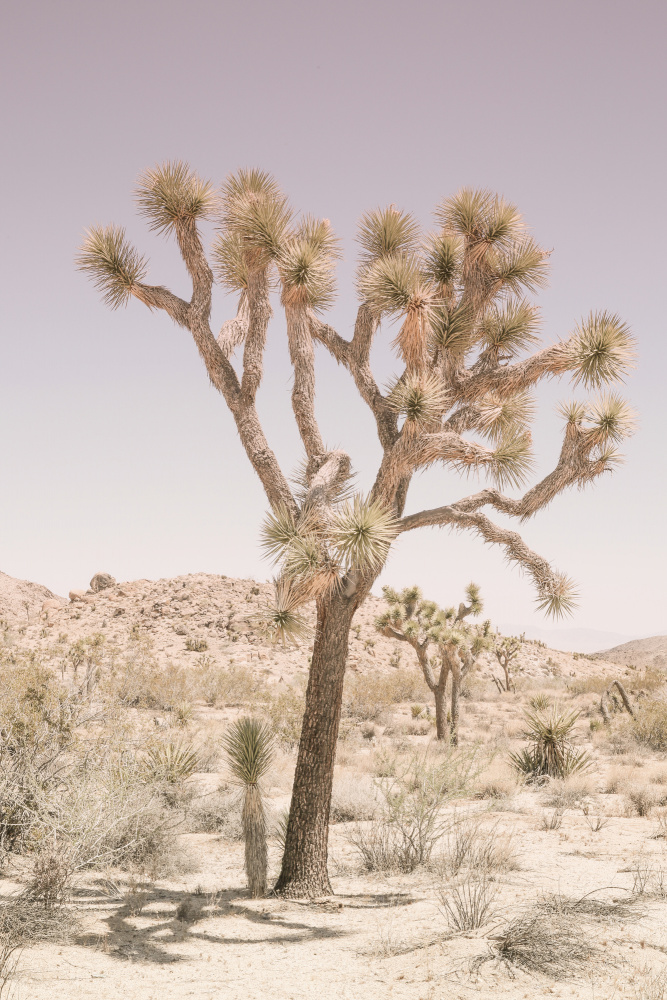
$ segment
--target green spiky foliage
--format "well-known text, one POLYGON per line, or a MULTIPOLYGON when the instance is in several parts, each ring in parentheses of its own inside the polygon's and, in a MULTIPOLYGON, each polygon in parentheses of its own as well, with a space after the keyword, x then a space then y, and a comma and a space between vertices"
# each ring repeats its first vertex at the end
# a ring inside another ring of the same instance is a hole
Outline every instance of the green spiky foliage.
POLYGON ((312 634, 312 627, 308 619, 303 613, 303 606, 315 596, 312 590, 300 587, 298 582, 287 576, 282 576, 274 581, 275 595, 273 601, 266 601, 257 613, 250 618, 250 623, 271 642, 280 642, 285 646, 289 644, 298 644, 309 639, 312 634))
POLYGON ((88 274, 108 306, 114 310, 127 304, 137 286, 145 279, 148 268, 147 262, 127 240, 124 228, 111 225, 104 227, 93 227, 86 231, 86 236, 78 254, 77 263, 79 269, 88 274))
POLYGON ((418 373, 408 373, 393 384, 387 396, 390 406, 405 417, 404 429, 412 434, 423 429, 436 429, 447 406, 446 394, 441 380, 437 376, 418 373))
POLYGON ((466 621, 469 616, 477 617, 483 612, 483 605, 479 587, 472 582, 465 590, 465 600, 458 607, 441 609, 434 601, 425 600, 419 587, 414 586, 398 591, 386 585, 382 590, 388 609, 374 621, 376 630, 387 637, 406 642, 413 647, 427 684, 434 695, 436 704, 436 734, 439 741, 449 737, 455 744, 458 739, 458 700, 461 681, 474 667, 481 653, 490 648, 492 641, 489 621, 476 626, 466 621), (444 709, 446 688, 451 673, 451 705, 449 730, 447 731, 444 709))
POLYGON ((260 783, 272 764, 275 753, 275 740, 271 727, 256 719, 245 717, 237 720, 230 726, 222 740, 223 749, 226 755, 228 768, 233 778, 243 789, 242 823, 245 843, 245 869, 251 896, 255 898, 265 896, 267 888, 267 824, 260 783))
POLYGON ((510 762, 516 770, 527 778, 535 780, 547 777, 556 778, 565 778, 572 774, 585 772, 591 768, 593 763, 591 756, 586 751, 578 750, 573 740, 573 728, 579 716, 579 712, 559 712, 555 705, 547 716, 537 712, 525 715, 526 729, 522 735, 529 745, 518 752, 509 755, 510 762))
POLYGON ((216 204, 215 192, 210 182, 202 180, 190 168, 188 163, 180 162, 167 162, 153 169, 146 170, 140 177, 136 196, 137 204, 140 212, 148 221, 150 229, 161 234, 169 233, 179 224, 209 218, 212 214, 216 204))
POLYGON ((179 742, 157 743, 149 747, 142 762, 142 769, 145 776, 148 780, 161 781, 171 784, 180 784, 198 770, 201 764, 200 754, 192 744, 179 742))

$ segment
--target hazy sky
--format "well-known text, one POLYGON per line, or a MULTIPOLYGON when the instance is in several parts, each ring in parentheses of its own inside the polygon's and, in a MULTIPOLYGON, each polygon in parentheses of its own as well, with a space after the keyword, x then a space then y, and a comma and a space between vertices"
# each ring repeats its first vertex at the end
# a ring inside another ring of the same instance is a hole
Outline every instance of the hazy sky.
MULTIPOLYGON (((2 298, 0 570, 42 582, 61 593, 86 584, 95 570, 108 570, 121 580, 202 571, 266 578, 271 572, 257 548, 258 526, 266 505, 221 398, 212 389, 188 334, 137 303, 111 314, 72 262, 85 225, 116 221, 152 259, 150 279, 187 295, 187 282, 174 245, 149 234, 132 206, 138 172, 165 159, 183 158, 216 183, 240 166, 256 165, 273 172, 297 208, 329 218, 344 242, 339 301, 330 318, 349 337, 356 306, 353 284, 355 222, 364 210, 391 202, 413 211, 428 226, 433 205, 463 185, 491 187, 518 203, 539 242, 553 250, 550 287, 541 296, 546 341, 567 333, 589 309, 608 308, 629 320, 640 341, 640 366, 626 388, 642 419, 621 471, 585 491, 565 494, 523 530, 530 544, 579 581, 582 602, 572 624, 631 633, 667 630, 665 498, 665 193, 666 5, 657 2, 503 2, 291 2, 203 0, 39 2, 6 0, 2 19, 3 185, 2 298)), ((482 586, 493 619, 538 625, 530 582, 503 564, 502 554, 467 536, 434 529, 402 537, 382 579, 401 586, 416 581, 436 600, 452 604, 471 577, 482 586)), ((327 442, 350 450, 364 487, 371 482, 378 455, 372 423, 343 371, 319 355, 319 413, 327 442)), ((260 406, 273 444, 288 470, 301 457, 289 410, 290 375, 280 317, 274 321, 260 406)), ((536 437, 540 474, 557 458, 561 430, 553 405, 571 394, 566 383, 550 383, 542 390, 536 437)), ((408 509, 454 501, 475 486, 438 469, 416 480, 408 509)), ((375 361, 381 382, 394 370, 387 331, 378 342, 375 361)), ((216 325, 233 313, 233 303, 220 294, 213 310, 216 325)))

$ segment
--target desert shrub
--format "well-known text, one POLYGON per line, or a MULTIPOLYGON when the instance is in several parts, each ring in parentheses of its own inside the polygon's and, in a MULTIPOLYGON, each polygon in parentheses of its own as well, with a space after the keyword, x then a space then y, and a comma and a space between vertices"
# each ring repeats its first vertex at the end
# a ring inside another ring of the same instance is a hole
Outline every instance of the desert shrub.
POLYGON ((190 638, 186 639, 185 648, 187 651, 198 652, 205 652, 208 648, 208 643, 205 639, 190 638))
POLYGON ((496 938, 493 954, 507 964, 521 968, 530 973, 540 973, 557 980, 563 979, 579 973, 587 967, 596 951, 595 946, 586 935, 580 922, 572 911, 563 912, 557 908, 539 905, 514 918, 496 938))
POLYGON ((636 741, 654 751, 663 752, 667 749, 667 702, 655 699, 641 701, 635 711, 635 717, 632 724, 632 732, 636 741))
POLYGON ((443 860, 443 867, 449 876, 457 876, 463 869, 478 876, 499 871, 517 870, 518 866, 518 857, 513 845, 511 835, 502 834, 496 821, 490 828, 484 828, 480 819, 468 817, 454 825, 447 838, 443 860))
POLYGON ((422 676, 415 671, 398 669, 390 673, 348 674, 345 681, 343 704, 343 710, 346 715, 363 721, 377 721, 392 705, 427 697, 429 693, 422 676))
POLYGON ((478 929, 485 925, 493 915, 497 888, 486 875, 476 878, 468 878, 459 883, 440 890, 439 897, 442 911, 451 930, 462 933, 478 929))
POLYGON ((360 853, 364 869, 368 871, 395 871, 410 872, 430 862, 435 846, 453 822, 441 812, 445 802, 463 794, 480 771, 476 750, 458 751, 450 750, 445 753, 414 754, 406 761, 382 759, 383 776, 376 778, 379 804, 377 817, 366 827, 358 825, 347 835, 360 853))
POLYGON ((645 785, 637 785, 627 790, 625 798, 629 808, 633 811, 640 817, 644 818, 649 816, 653 809, 658 803, 659 799, 654 790, 645 785))
POLYGON ((613 682, 615 678, 612 676, 591 675, 591 676, 583 676, 572 680, 567 686, 572 695, 592 694, 602 695, 610 686, 613 682))
POLYGON ((334 780, 330 813, 330 823, 341 823, 369 821, 373 818, 377 809, 376 791, 374 786, 369 779, 364 779, 357 776, 344 775, 334 780))
POLYGON ((106 673, 101 686, 104 693, 108 698, 118 701, 125 706, 170 711, 179 705, 190 703, 194 697, 192 673, 174 664, 161 665, 153 655, 150 646, 145 644, 138 644, 131 655, 113 665, 106 673))
POLYGON ((592 786, 586 775, 576 774, 576 773, 566 778, 555 778, 549 783, 544 796, 544 804, 561 811, 568 809, 578 808, 592 795, 592 786))
POLYGON ((291 749, 297 746, 300 738, 305 704, 305 693, 301 686, 291 685, 281 690, 279 694, 266 703, 264 710, 270 721, 277 740, 284 748, 291 749))
POLYGON ((522 734, 524 738, 529 741, 528 746, 516 753, 511 753, 508 759, 514 768, 528 779, 536 779, 548 777, 561 778, 588 770, 592 765, 592 759, 586 751, 577 750, 572 741, 573 728, 579 715, 576 711, 559 713, 554 706, 548 718, 537 713, 525 717, 526 727, 522 734))
POLYGON ((232 792, 224 788, 213 793, 202 796, 194 801, 189 808, 186 821, 188 830, 193 833, 218 833, 226 840, 239 841, 243 839, 243 833, 241 821, 241 799, 238 791, 232 792))
POLYGON ((550 813, 543 813, 541 821, 541 829, 548 832, 560 829, 563 819, 563 809, 556 808, 550 813))
POLYGON ((206 656, 198 658, 194 672, 194 683, 199 696, 209 706, 240 706, 266 700, 268 693, 262 679, 246 666, 231 663, 226 667, 219 666, 211 657, 206 656))

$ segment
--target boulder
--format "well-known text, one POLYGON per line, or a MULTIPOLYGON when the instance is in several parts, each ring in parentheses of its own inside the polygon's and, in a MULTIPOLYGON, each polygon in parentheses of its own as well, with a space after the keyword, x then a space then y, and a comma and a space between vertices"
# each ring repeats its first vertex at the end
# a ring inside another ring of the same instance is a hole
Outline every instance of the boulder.
POLYGON ((51 610, 55 610, 62 607, 62 602, 58 600, 54 599, 49 599, 44 601, 42 605, 42 613, 47 613, 51 610))
POLYGON ((69 593, 69 598, 72 603, 77 602, 83 602, 86 597, 86 592, 83 590, 71 590, 69 593))
POLYGON ((90 582, 90 588, 93 592, 97 593, 103 590, 116 585, 116 581, 114 577, 107 573, 102 572, 94 574, 90 582))

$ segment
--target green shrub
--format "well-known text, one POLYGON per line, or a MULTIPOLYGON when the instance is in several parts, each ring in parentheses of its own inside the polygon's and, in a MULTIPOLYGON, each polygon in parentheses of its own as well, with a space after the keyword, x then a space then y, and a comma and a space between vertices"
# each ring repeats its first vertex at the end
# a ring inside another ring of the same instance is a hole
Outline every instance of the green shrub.
POLYGON ((280 744, 289 749, 296 747, 300 739, 305 705, 305 692, 297 685, 285 687, 279 694, 266 703, 264 711, 270 720, 277 739, 280 744))

